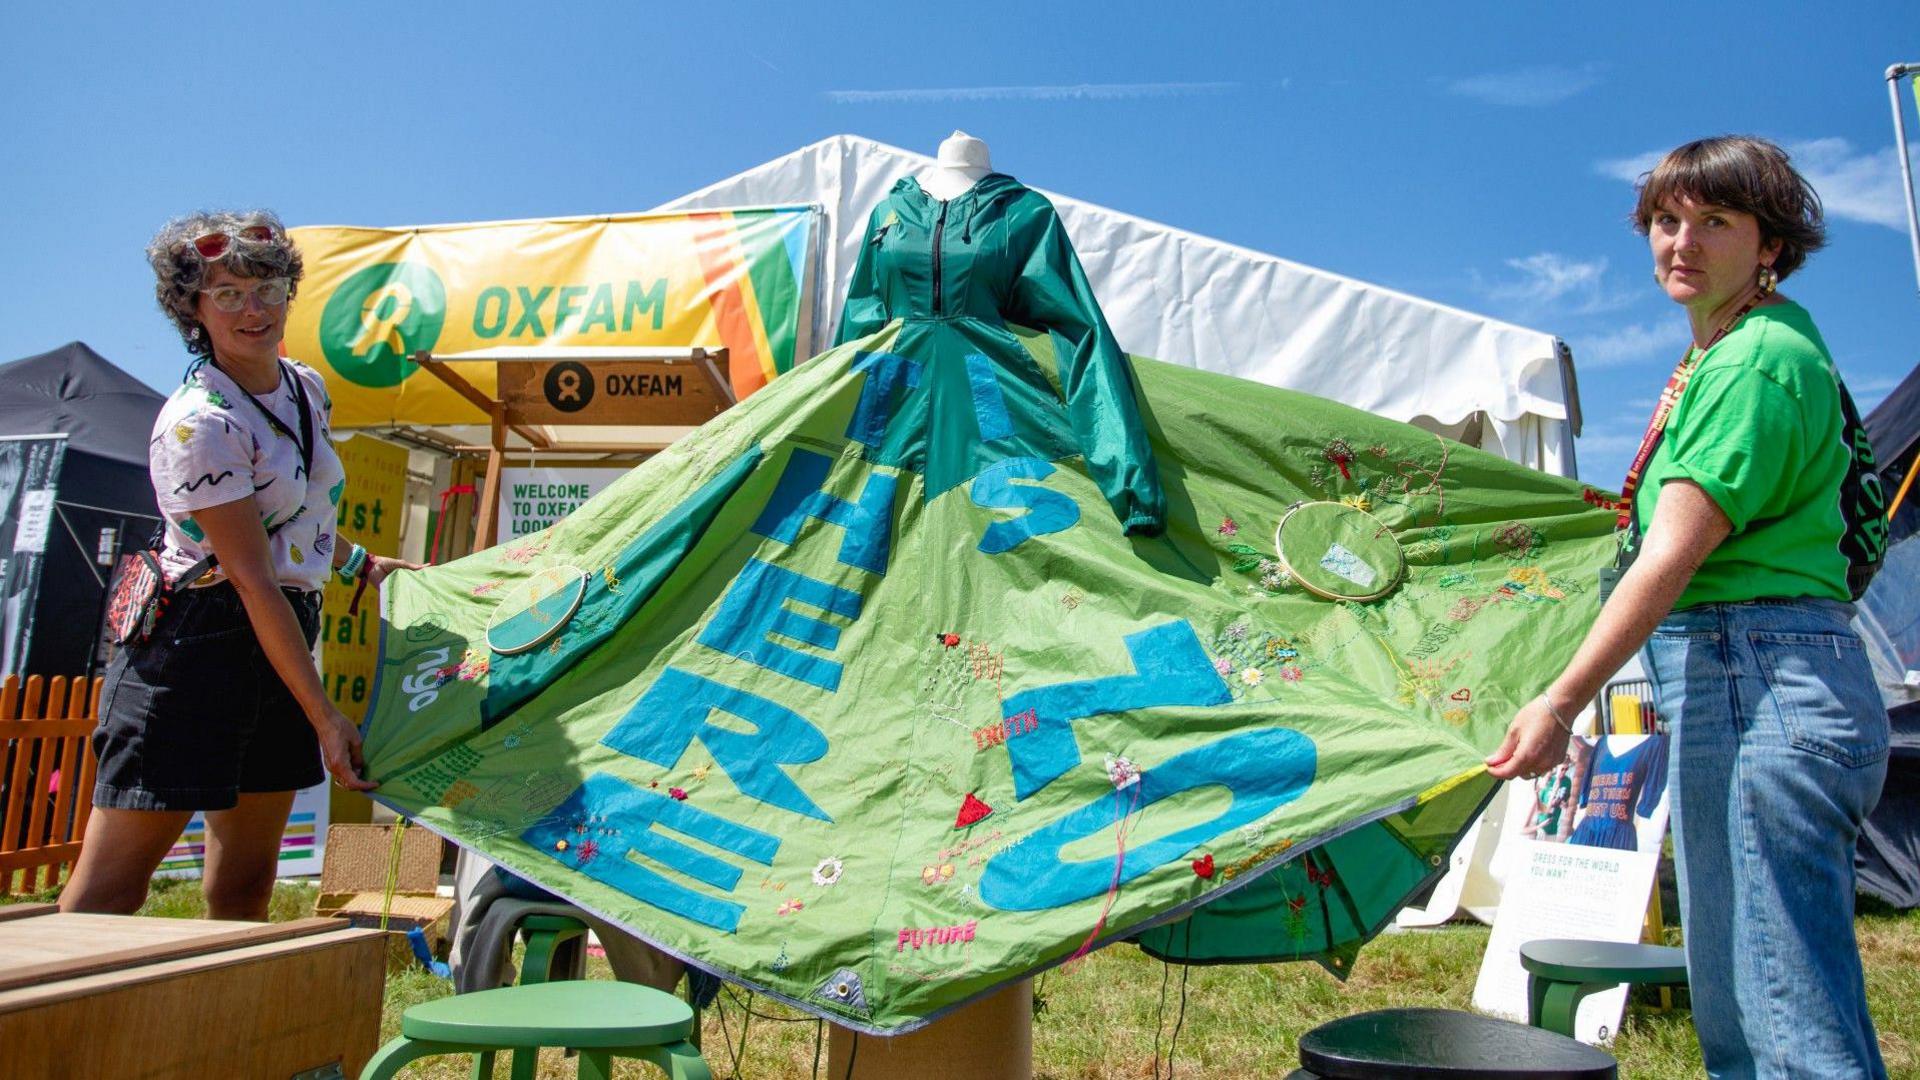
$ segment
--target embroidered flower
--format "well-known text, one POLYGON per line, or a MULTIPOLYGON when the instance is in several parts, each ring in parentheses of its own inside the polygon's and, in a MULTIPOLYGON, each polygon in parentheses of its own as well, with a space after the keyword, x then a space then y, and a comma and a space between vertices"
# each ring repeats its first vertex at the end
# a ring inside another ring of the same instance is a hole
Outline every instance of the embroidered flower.
POLYGON ((1241 622, 1230 625, 1227 629, 1226 632, 1229 637, 1235 640, 1243 640, 1247 637, 1249 630, 1249 625, 1245 622, 1241 622))
POLYGON ((1368 452, 1376 458, 1385 458, 1389 453, 1389 448, 1384 444, 1374 444, 1368 447, 1368 452))
POLYGON ((1231 659, 1226 657, 1219 657, 1214 660, 1213 664, 1214 668, 1218 674, 1224 677, 1230 675, 1233 669, 1233 663, 1231 659))
POLYGON ((816 886, 827 887, 835 885, 841 878, 844 868, 843 860, 837 857, 829 856, 821 860, 812 871, 812 881, 816 886))
POLYGON ((582 843, 575 853, 578 864, 584 865, 592 861, 599 852, 598 843, 592 840, 587 840, 582 843))
POLYGON ((1139 782, 1140 774, 1138 767, 1125 756, 1106 755, 1105 765, 1108 777, 1117 790, 1122 790, 1139 782))
POLYGON ((487 595, 499 588, 502 582, 495 580, 490 580, 475 586, 471 591, 471 595, 478 597, 487 595))
POLYGON ((1343 479, 1352 479, 1349 467, 1355 456, 1350 444, 1341 439, 1335 439, 1329 443, 1323 452, 1323 457, 1338 468, 1343 479))
POLYGON ((685 801, 688 797, 687 791, 679 787, 673 787, 669 789, 669 796, 677 801, 685 801))
POLYGON ((1280 678, 1285 681, 1296 683, 1302 680, 1303 673, 1302 668, 1295 666, 1289 665, 1281 667, 1278 673, 1280 678))
POLYGON ((1371 509, 1371 501, 1363 494, 1345 496, 1340 500, 1342 504, 1363 512, 1371 509))
POLYGON ((958 646, 961 642, 961 637, 956 633, 949 632, 941 634, 937 636, 940 643, 945 647, 950 649, 958 646))
POLYGON ((777 911, 777 915, 784 916, 793 914, 803 909, 805 903, 797 898, 792 898, 782 902, 777 911))
POLYGON ((1193 860, 1191 864, 1194 874, 1198 877, 1204 879, 1211 879, 1215 874, 1214 857, 1209 853, 1200 858, 1193 860))
POLYGON ((1230 537, 1237 535, 1240 530, 1238 524, 1229 516, 1225 517, 1217 529, 1218 535, 1230 537))
POLYGON ((1256 667, 1249 667, 1242 670, 1239 675, 1241 682, 1248 687, 1258 686, 1264 682, 1265 674, 1262 670, 1256 667))

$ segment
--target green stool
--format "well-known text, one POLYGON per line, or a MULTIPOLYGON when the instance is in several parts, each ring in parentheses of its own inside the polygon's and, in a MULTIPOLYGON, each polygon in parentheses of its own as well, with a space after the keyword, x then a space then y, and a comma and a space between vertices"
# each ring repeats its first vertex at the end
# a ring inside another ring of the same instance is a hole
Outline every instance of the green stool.
POLYGON ((553 965, 561 946, 580 938, 584 948, 585 923, 572 917, 549 915, 529 915, 520 922, 520 931, 525 936, 526 944, 519 985, 539 984, 551 981, 553 965))
POLYGON ((1684 987, 1688 983, 1683 949, 1661 946, 1566 939, 1543 939, 1522 944, 1520 951, 1522 965, 1529 974, 1529 1024, 1572 1037, 1578 1005, 1588 995, 1626 983, 1684 987))
POLYGON ((711 1080, 711 1074, 697 1050, 686 1041, 694 1020, 691 1009, 677 997, 645 987, 614 981, 567 980, 468 993, 420 1004, 405 1010, 400 1036, 380 1049, 360 1074, 360 1080, 390 1080, 408 1063, 425 1056, 462 1053, 476 1055, 472 1076, 477 1080, 491 1076, 496 1052, 513 1051, 514 1080, 532 1080, 537 1052, 540 1047, 568 1047, 579 1051, 578 1076, 583 1080, 610 1080, 613 1057, 638 1058, 659 1066, 672 1080, 711 1080))

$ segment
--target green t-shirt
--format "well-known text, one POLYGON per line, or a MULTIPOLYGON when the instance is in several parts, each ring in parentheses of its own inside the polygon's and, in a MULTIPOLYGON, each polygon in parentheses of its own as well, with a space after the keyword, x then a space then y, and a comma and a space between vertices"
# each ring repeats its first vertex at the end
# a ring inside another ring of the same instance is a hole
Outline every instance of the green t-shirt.
POLYGON ((1647 467, 1636 512, 1642 531, 1649 531, 1663 484, 1680 478, 1698 484, 1732 522, 1732 533, 1707 557, 1675 607, 1766 598, 1821 597, 1847 601, 1847 558, 1838 547, 1845 528, 1838 495, 1848 464, 1836 371, 1827 348, 1807 312, 1794 302, 1758 307, 1701 357, 1684 393, 1671 414, 1664 439, 1647 467))

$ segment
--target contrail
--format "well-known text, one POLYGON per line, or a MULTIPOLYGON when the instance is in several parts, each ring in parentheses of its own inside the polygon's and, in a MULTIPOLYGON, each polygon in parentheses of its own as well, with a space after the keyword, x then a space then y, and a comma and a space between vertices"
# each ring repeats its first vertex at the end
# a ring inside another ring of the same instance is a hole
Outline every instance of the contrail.
POLYGON ((836 104, 888 104, 990 101, 1094 101, 1221 94, 1238 88, 1240 84, 1232 82, 1164 82, 1160 83, 961 87, 881 90, 833 90, 824 92, 827 99, 836 104))

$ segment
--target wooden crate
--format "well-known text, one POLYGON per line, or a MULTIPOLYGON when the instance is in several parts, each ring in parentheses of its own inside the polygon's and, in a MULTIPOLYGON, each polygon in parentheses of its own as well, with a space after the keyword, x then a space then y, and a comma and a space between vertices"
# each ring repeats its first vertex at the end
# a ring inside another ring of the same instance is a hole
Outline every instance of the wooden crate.
POLYGON ((383 935, 322 918, 271 924, 57 913, 41 908, 38 913, 0 918, 0 1077, 259 1078, 266 1080, 357 1076, 377 1045, 385 970, 383 935))
POLYGON ((431 948, 440 952, 448 937, 447 921, 455 901, 437 895, 443 841, 428 829, 384 824, 334 824, 329 827, 315 914, 342 919, 358 926, 403 931, 416 926, 424 929, 431 948), (390 871, 393 877, 391 893, 386 882, 390 871))

